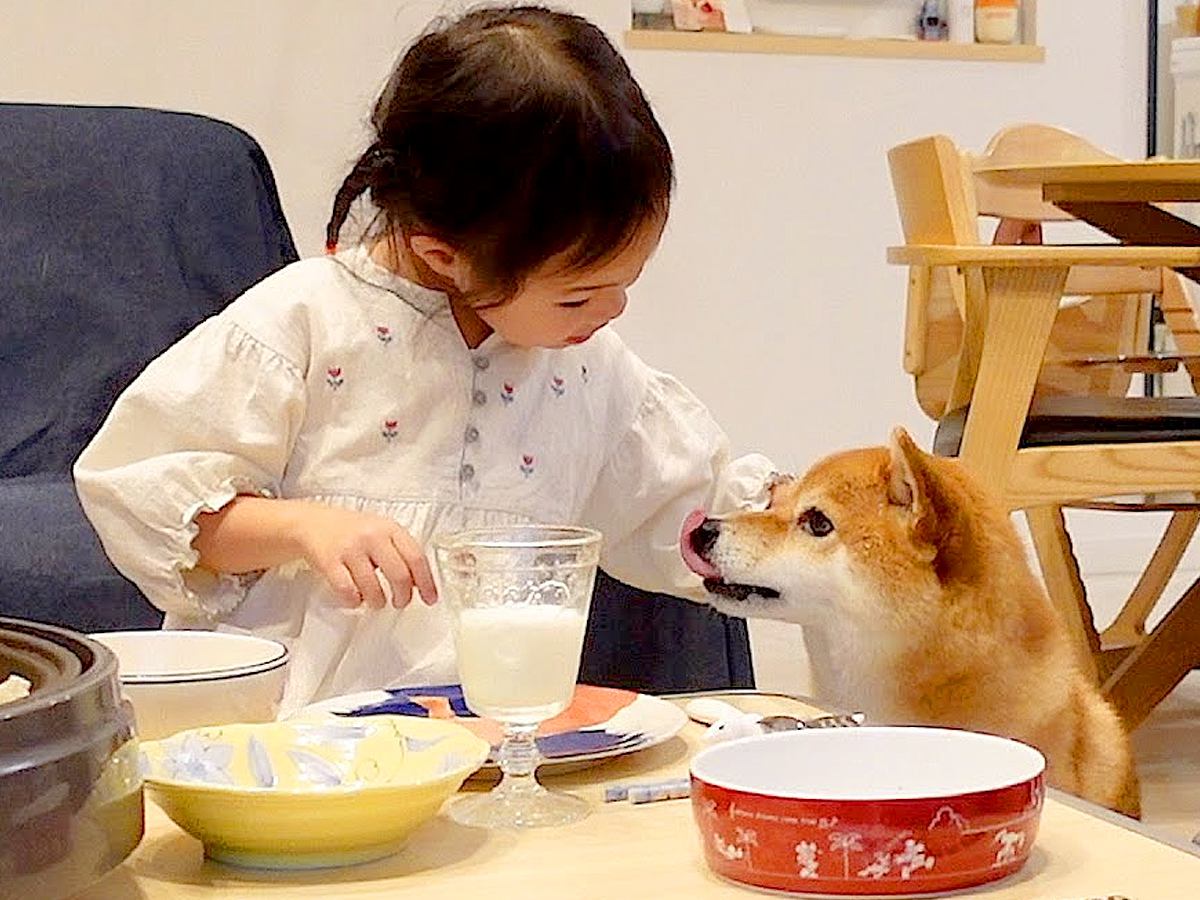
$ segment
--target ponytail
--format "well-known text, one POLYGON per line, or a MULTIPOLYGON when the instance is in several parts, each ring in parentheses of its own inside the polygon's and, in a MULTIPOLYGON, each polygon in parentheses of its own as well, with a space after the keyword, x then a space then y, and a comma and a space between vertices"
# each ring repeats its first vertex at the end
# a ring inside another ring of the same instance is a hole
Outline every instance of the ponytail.
POLYGON ((366 191, 378 189, 394 177, 396 155, 377 141, 370 146, 357 161, 336 193, 330 219, 327 225, 325 249, 328 254, 336 253, 341 229, 354 202, 366 191))

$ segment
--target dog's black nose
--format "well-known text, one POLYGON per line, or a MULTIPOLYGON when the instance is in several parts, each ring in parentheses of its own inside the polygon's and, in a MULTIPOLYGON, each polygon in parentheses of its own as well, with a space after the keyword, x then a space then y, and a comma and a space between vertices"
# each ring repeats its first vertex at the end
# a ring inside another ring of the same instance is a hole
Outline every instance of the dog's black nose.
POLYGON ((707 559, 708 552, 716 541, 720 532, 720 522, 713 519, 706 519, 690 535, 692 549, 702 558, 707 559))

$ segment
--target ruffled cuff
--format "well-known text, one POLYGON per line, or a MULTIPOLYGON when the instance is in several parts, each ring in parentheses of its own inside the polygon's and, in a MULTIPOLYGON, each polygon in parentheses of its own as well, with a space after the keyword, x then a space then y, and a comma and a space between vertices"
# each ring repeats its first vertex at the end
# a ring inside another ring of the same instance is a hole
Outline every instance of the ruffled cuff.
POLYGON ((761 454, 753 453, 735 459, 718 473, 710 514, 720 516, 739 510, 763 510, 769 504, 771 484, 777 474, 770 460, 761 454))
POLYGON ((274 491, 245 477, 232 477, 224 480, 217 489, 185 510, 183 521, 174 538, 178 545, 178 555, 172 573, 180 594, 188 605, 197 611, 199 618, 212 621, 230 613, 242 603, 248 590, 262 575, 265 570, 235 574, 214 572, 199 566, 199 553, 192 544, 200 531, 196 518, 201 514, 218 512, 239 495, 250 495, 271 498, 275 496, 274 491))

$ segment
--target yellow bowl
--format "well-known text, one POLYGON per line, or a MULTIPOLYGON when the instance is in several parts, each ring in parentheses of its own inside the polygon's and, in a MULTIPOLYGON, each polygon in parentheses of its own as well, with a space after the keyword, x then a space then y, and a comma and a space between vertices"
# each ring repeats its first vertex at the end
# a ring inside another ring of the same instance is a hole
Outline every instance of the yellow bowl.
POLYGON ((444 721, 402 716, 377 716, 366 719, 294 721, 199 728, 142 744, 142 764, 146 789, 172 820, 203 843, 208 857, 236 865, 278 869, 316 868, 361 863, 395 853, 486 760, 489 744, 460 726, 444 721))

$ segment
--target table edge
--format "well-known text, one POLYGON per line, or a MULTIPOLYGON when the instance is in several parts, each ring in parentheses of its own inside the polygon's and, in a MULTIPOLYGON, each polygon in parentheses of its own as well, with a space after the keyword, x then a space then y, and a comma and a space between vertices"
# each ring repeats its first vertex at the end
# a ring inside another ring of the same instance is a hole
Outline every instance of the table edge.
POLYGON ((1148 826, 1138 820, 1132 819, 1086 800, 1053 788, 1048 788, 1046 794, 1057 802, 1086 814, 1195 857, 1200 859, 1200 846, 1159 829, 1148 826))

